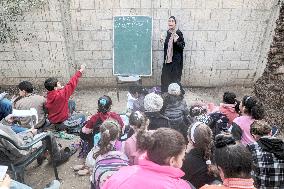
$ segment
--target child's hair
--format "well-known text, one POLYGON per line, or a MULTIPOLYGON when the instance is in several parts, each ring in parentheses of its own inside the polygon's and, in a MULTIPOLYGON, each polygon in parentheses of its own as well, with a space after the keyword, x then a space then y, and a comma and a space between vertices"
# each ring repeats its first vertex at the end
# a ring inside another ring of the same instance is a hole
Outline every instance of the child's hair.
POLYGON ((232 92, 228 92, 228 91, 224 93, 223 96, 223 102, 227 104, 235 104, 236 100, 236 94, 232 92))
POLYGON ((212 151, 214 146, 213 135, 212 130, 205 124, 201 122, 195 122, 189 127, 188 132, 188 137, 192 142, 194 147, 197 149, 201 150, 204 156, 203 157, 205 161, 206 159, 206 163, 208 166, 208 173, 215 176, 218 176, 219 173, 216 166, 212 165, 211 160, 212 162, 213 156, 212 151))
POLYGON ((208 113, 207 112, 207 110, 205 108, 204 109, 202 105, 192 105, 189 110, 189 114, 191 117, 195 117, 200 115, 208 113))
POLYGON ((45 80, 44 85, 47 90, 50 91, 54 90, 55 87, 57 87, 58 79, 53 77, 51 78, 49 78, 45 80))
POLYGON ((105 120, 100 127, 100 131, 101 137, 99 144, 99 150, 98 152, 94 154, 94 158, 96 158, 100 155, 106 154, 107 153, 112 150, 113 150, 114 146, 111 143, 111 141, 116 141, 114 140, 118 139, 120 132, 121 131, 119 123, 117 121, 110 119, 106 120, 105 120))
POLYGON ((33 85, 28 81, 23 81, 21 82, 20 82, 18 86, 19 90, 24 91, 26 91, 28 93, 32 93, 33 91, 33 85))
POLYGON ((220 134, 216 136, 215 141, 215 153, 214 155, 217 166, 221 167, 224 174, 225 178, 250 178, 250 174, 252 169, 252 158, 251 154, 247 148, 241 144, 237 144, 232 136, 227 134, 220 134))
POLYGON ((129 117, 129 124, 134 127, 135 130, 140 129, 145 130, 147 119, 145 115, 139 111, 134 111, 136 112, 132 112, 129 117))
POLYGON ((227 91, 227 93, 226 91, 223 95, 223 102, 227 104, 235 104, 235 110, 238 114, 240 111, 239 107, 240 103, 241 102, 236 99, 236 94, 232 92, 227 91))
POLYGON ((153 162, 160 165, 167 165, 167 164, 166 160, 170 157, 175 157, 179 155, 186 147, 186 143, 184 138, 182 134, 175 130, 167 128, 160 128, 155 131, 151 133, 151 131, 146 131, 143 135, 139 136, 139 138, 137 134, 137 140, 138 146, 140 146, 142 150, 146 150, 148 159, 153 162))
POLYGON ((148 94, 148 91, 140 85, 130 85, 128 90, 130 94, 137 94, 135 93, 146 95, 148 94))
POLYGON ((245 108, 245 113, 246 113, 252 116, 253 119, 260 120, 264 118, 264 110, 263 106, 255 97, 249 96, 244 96, 242 102, 242 106, 246 107, 245 108))
POLYGON ((100 112, 104 114, 110 111, 112 103, 112 101, 110 97, 106 95, 103 96, 98 99, 98 112, 100 112))
POLYGON ((253 135, 265 136, 270 134, 272 129, 270 125, 266 122, 262 120, 255 120, 252 124, 250 128, 250 133, 253 135))

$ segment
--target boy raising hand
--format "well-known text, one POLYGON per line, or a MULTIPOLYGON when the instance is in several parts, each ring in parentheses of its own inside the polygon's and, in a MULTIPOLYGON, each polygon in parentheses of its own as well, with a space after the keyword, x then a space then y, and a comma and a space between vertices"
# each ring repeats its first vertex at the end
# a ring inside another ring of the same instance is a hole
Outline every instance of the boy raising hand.
MULTIPOLYGON (((71 78, 69 82, 64 86, 61 86, 61 84, 58 80, 57 78, 49 78, 45 81, 44 85, 47 90, 48 90, 47 94, 46 103, 45 107, 46 107, 48 113, 48 117, 49 121, 53 124, 59 124, 64 123, 64 125, 68 127, 68 126, 73 127, 82 124, 85 120, 85 116, 83 115, 73 115, 72 117, 72 114, 75 109, 75 102, 68 99, 70 98, 70 97, 73 93, 78 83, 78 81, 86 67, 85 65, 81 65, 81 66, 80 70, 75 73, 71 78)), ((63 125, 63 128, 56 128, 63 131, 65 128, 63 125)))

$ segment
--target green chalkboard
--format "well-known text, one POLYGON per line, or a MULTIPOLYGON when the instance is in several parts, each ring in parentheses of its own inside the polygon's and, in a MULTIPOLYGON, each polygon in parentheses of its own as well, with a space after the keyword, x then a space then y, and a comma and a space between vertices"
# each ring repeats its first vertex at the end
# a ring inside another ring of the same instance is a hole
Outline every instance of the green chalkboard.
POLYGON ((115 16, 113 24, 113 39, 114 43, 113 48, 113 75, 131 75, 148 76, 152 75, 152 29, 153 25, 152 22, 152 18, 147 16, 115 16))

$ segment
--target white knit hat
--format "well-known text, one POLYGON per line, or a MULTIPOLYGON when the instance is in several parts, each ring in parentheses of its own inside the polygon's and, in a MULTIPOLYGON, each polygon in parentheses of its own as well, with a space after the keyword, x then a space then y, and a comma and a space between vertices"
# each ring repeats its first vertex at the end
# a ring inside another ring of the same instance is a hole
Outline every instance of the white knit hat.
POLYGON ((171 83, 168 87, 168 93, 172 95, 180 95, 181 90, 180 92, 180 86, 176 83, 171 83))
POLYGON ((163 106, 163 100, 161 96, 157 94, 153 93, 149 93, 151 94, 147 94, 144 99, 144 107, 146 112, 156 112, 160 111, 163 106))

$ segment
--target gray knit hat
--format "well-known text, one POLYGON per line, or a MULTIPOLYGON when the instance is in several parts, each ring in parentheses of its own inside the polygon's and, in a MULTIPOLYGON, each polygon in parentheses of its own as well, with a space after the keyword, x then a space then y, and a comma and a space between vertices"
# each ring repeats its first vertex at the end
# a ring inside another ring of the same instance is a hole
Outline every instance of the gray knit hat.
POLYGON ((149 93, 151 94, 147 94, 144 99, 144 103, 145 111, 148 112, 156 112, 160 111, 163 106, 163 100, 161 96, 157 94, 153 93, 149 93))
POLYGON ((168 93, 172 95, 180 95, 181 90, 180 92, 180 86, 176 83, 171 83, 168 87, 168 93))

